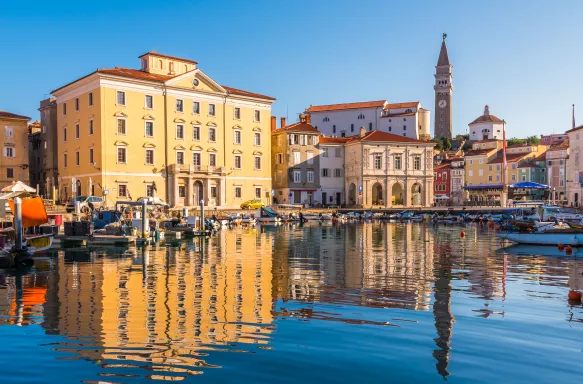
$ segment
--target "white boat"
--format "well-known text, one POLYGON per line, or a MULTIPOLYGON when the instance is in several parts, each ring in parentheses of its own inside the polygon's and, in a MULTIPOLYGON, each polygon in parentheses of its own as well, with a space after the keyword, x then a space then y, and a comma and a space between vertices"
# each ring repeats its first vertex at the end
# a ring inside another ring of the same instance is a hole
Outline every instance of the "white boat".
POLYGON ((501 239, 508 240, 518 244, 541 245, 556 245, 560 244, 578 247, 579 246, 583 246, 583 232, 575 230, 562 230, 564 231, 550 232, 514 233, 497 233, 496 236, 501 239))
POLYGON ((258 222, 262 224, 279 223, 283 220, 281 218, 280 216, 277 212, 272 209, 268 207, 264 207, 260 208, 255 217, 258 222))
POLYGON ((579 221, 583 220, 583 214, 565 212, 563 208, 551 205, 543 205, 542 208, 542 212, 541 217, 542 221, 552 221, 557 220, 565 222, 566 221, 575 221, 579 222, 579 221))

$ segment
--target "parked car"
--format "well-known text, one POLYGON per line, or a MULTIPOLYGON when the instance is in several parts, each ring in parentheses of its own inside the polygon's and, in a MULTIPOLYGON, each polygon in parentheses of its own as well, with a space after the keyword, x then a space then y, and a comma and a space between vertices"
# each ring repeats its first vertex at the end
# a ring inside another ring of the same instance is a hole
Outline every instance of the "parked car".
POLYGON ((251 199, 253 200, 249 200, 241 204, 241 209, 256 209, 264 207, 266 205, 259 199, 251 199))
POLYGON ((139 202, 143 201, 144 199, 147 200, 147 205, 161 206, 165 208, 167 208, 170 206, 167 203, 158 197, 141 197, 136 200, 139 202))
POLYGON ((75 203, 78 202, 80 203, 80 211, 83 213, 88 213, 90 210, 89 201, 92 204, 94 209, 101 208, 104 206, 104 201, 102 197, 92 196, 77 196, 70 201, 66 205, 66 213, 70 213, 75 211, 75 203))

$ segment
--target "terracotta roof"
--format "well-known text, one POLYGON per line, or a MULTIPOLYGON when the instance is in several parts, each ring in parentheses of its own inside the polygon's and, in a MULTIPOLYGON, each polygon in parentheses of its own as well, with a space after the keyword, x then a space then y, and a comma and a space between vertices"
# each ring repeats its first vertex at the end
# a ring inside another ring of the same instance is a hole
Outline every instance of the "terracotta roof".
POLYGON ((314 112, 333 111, 340 110, 351 109, 366 108, 370 108, 383 107, 387 101, 384 100, 377 101, 361 102, 347 103, 315 106, 311 106, 305 111, 309 113, 314 112))
POLYGON ((351 136, 349 142, 364 141, 392 142, 420 143, 421 144, 435 144, 433 143, 424 141, 416 139, 376 130, 368 132, 363 136, 357 135, 351 136))
POLYGON ((174 56, 167 55, 161 54, 153 51, 149 51, 151 52, 148 52, 139 56, 138 57, 138 58, 142 58, 144 56, 149 54, 155 56, 162 57, 170 59, 178 60, 194 64, 199 64, 195 61, 178 57, 174 56))
POLYGON ((479 149, 475 150, 474 149, 467 151, 465 155, 466 157, 471 156, 475 156, 487 154, 493 151, 495 151, 498 149, 496 148, 487 148, 483 149, 479 149))
MULTIPOLYGON (((145 72, 146 71, 118 67, 108 69, 100 69, 85 76, 71 82, 55 90, 51 91, 52 94, 65 87, 91 75, 97 72, 98 73, 106 74, 116 76, 163 83, 170 79, 174 78, 176 76, 163 75, 145 72)), ((221 86, 224 88, 231 94, 236 95, 252 97, 271 100, 275 100, 275 98, 234 88, 226 86, 221 86)))
POLYGON ((415 114, 415 112, 411 112, 413 113, 400 113, 390 114, 382 115, 381 118, 392 117, 397 117, 410 116, 414 116, 415 114))
POLYGON ((443 163, 434 168, 434 171, 449 169, 451 169, 451 165, 448 161, 448 163, 443 163))
POLYGON ((416 108, 421 103, 417 101, 418 102, 413 102, 393 103, 385 104, 384 109, 393 109, 412 108, 416 108))
POLYGON ((466 159, 462 156, 458 156, 450 158, 447 160, 451 162, 458 161, 463 161, 466 159))
MULTIPOLYGON (((507 159, 507 163, 513 163, 523 159, 525 156, 529 155, 529 153, 509 154, 507 153, 506 157, 507 159)), ((500 153, 500 155, 488 162, 488 164, 496 164, 503 163, 503 157, 500 153)))
POLYGON ((319 140, 320 145, 321 144, 343 144, 350 140, 350 137, 331 137, 321 136, 319 140))
POLYGON ((578 126, 565 132, 566 133, 568 133, 573 132, 578 130, 583 129, 583 125, 579 125, 581 126, 578 126))
POLYGON ((533 163, 524 163, 520 165, 519 164, 518 168, 542 168, 542 167, 537 165, 533 163))
POLYGON ((319 131, 311 125, 306 123, 300 122, 298 122, 293 124, 285 126, 286 127, 279 128, 273 131, 272 134, 275 134, 283 132, 307 132, 320 133, 320 131, 319 131))
POLYGON ((546 161, 546 152, 544 152, 534 158, 533 161, 546 161))
POLYGON ((502 123, 503 121, 497 117, 493 115, 489 114, 484 114, 473 121, 468 125, 470 125, 478 123, 487 122, 498 123, 502 123))
POLYGON ((8 119, 21 120, 25 120, 27 121, 31 119, 30 117, 29 117, 8 112, 7 112, 0 110, 0 119, 8 119))
POLYGON ((472 144, 481 143, 493 142, 497 141, 501 141, 503 140, 493 139, 488 139, 484 140, 476 141, 472 142, 472 144))
POLYGON ((548 151, 563 150, 568 149, 569 147, 569 142, 568 140, 564 140, 558 143, 552 144, 548 150, 548 151))
POLYGON ((224 85, 220 85, 224 88, 230 93, 236 95, 252 97, 265 99, 272 100, 276 100, 276 99, 270 96, 263 95, 246 91, 230 87, 224 85))

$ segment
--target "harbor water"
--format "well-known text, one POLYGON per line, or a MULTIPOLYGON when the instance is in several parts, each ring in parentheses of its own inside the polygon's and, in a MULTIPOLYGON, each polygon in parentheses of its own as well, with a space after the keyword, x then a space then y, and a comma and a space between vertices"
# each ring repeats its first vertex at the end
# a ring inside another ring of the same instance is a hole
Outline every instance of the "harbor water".
POLYGON ((583 308, 580 302, 568 302, 568 289, 583 289, 583 257, 577 249, 572 257, 545 247, 520 247, 501 244, 489 227, 472 224, 466 226, 372 222, 340 225, 311 223, 307 225, 225 229, 209 238, 168 242, 146 247, 57 249, 37 260, 34 268, 26 273, 0 270, 0 383, 132 383, 174 381, 189 383, 444 383, 548 383, 579 383, 583 375, 583 308))

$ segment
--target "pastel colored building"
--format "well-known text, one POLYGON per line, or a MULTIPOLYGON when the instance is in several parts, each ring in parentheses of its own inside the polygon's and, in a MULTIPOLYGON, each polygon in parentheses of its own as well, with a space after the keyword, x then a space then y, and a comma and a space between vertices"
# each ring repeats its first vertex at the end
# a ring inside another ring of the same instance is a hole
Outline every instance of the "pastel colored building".
POLYGON ((29 166, 28 123, 30 117, 20 115, 0 110, 0 121, 2 153, 0 157, 0 188, 6 187, 16 181, 21 181, 26 184, 30 184, 29 172, 28 168, 29 166))
POLYGON ((316 199, 321 202, 323 206, 339 206, 346 203, 345 196, 344 167, 345 169, 345 151, 344 144, 350 140, 349 138, 321 136, 319 140, 320 158, 320 188, 317 192, 316 199))
POLYGON ((547 183, 551 188, 551 200, 565 203, 567 200, 567 163, 569 156, 569 140, 567 139, 560 142, 557 142, 549 147, 546 153, 545 163, 546 167, 547 183))
POLYGON ((473 121, 469 124, 469 133, 471 141, 498 140, 503 140, 504 121, 499 118, 490 114, 489 106, 485 105, 484 114, 473 121))
POLYGON ((569 148, 570 154, 566 160, 567 163, 566 168, 567 180, 566 180, 568 200, 568 204, 578 207, 583 206, 583 128, 583 124, 567 131, 569 143, 569 148))
POLYGON ((221 85, 204 73, 193 60, 149 52, 140 56, 141 68, 137 70, 125 68, 99 69, 51 92, 56 97, 59 158, 59 196, 65 200, 78 195, 107 195, 106 203, 155 195, 165 198, 171 206, 197 206, 201 199, 207 207, 237 207, 246 200, 259 197, 269 204, 271 186, 270 141, 269 125, 274 98, 221 85))
POLYGON ((438 165, 434 169, 434 197, 436 198, 440 197, 449 198, 451 197, 451 164, 449 162, 438 165))
POLYGON ((350 137, 345 146, 345 179, 347 204, 352 206, 411 207, 417 207, 430 206, 433 202, 433 151, 434 143, 428 142, 380 131, 367 132, 365 128, 361 126, 360 134, 350 137))

